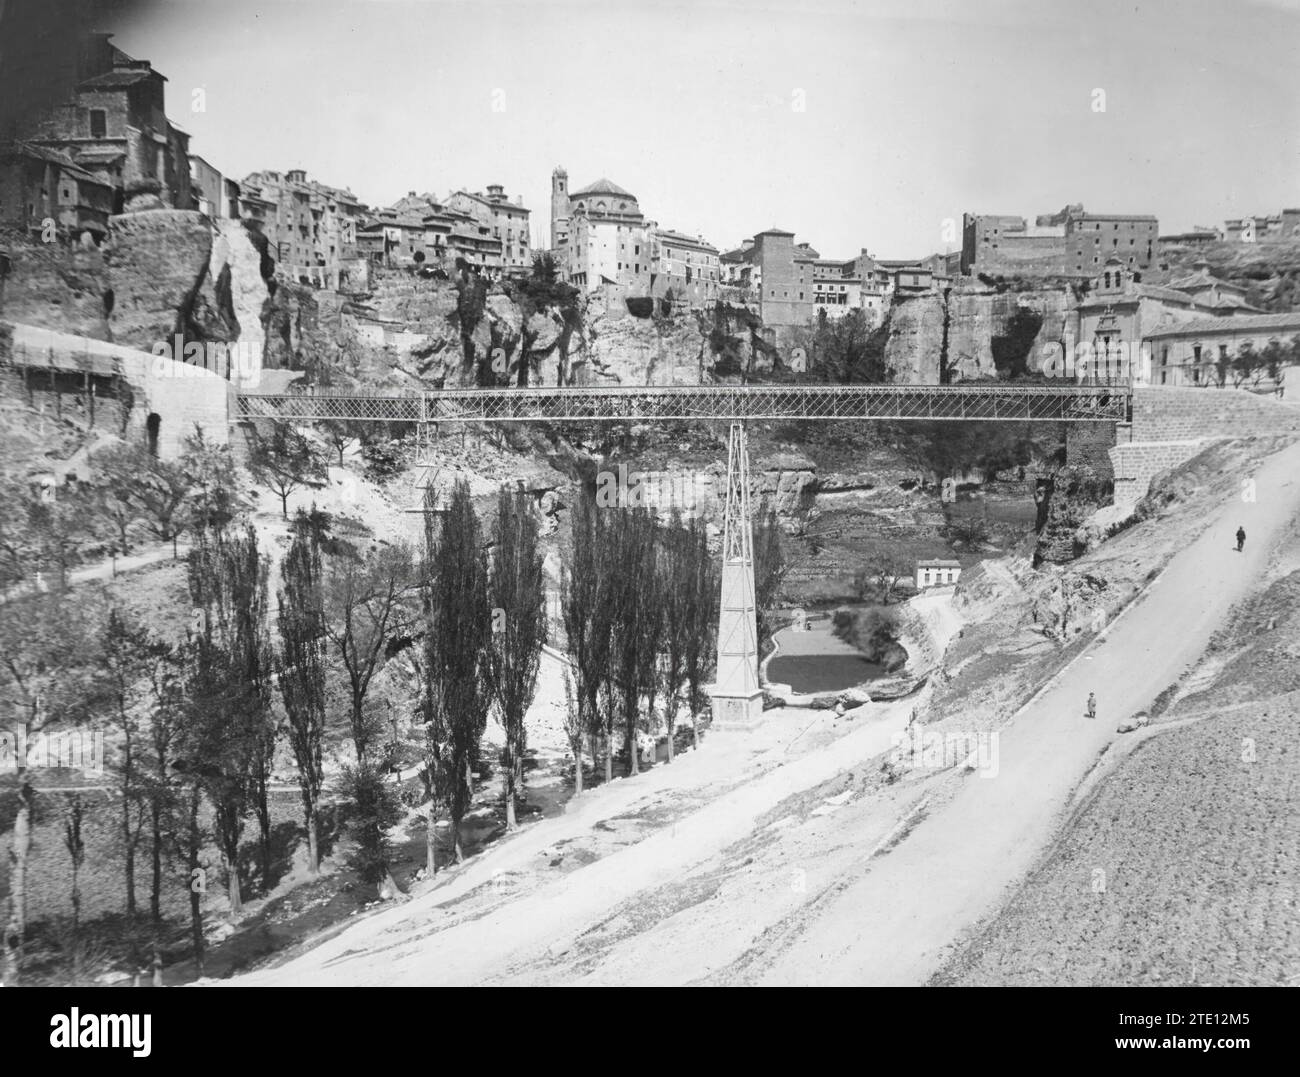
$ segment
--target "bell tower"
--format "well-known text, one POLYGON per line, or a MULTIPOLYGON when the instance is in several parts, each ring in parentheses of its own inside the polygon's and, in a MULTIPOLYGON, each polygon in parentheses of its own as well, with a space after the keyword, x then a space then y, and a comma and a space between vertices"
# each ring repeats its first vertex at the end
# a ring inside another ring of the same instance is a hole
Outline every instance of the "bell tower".
POLYGON ((567 171, 562 166, 556 168, 552 174, 550 247, 553 251, 567 242, 569 227, 569 195, 567 171))

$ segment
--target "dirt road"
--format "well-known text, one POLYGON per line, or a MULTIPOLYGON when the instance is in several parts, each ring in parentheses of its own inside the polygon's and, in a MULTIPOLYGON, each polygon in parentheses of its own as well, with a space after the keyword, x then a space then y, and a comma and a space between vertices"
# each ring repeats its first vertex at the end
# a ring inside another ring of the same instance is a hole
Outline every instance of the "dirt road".
POLYGON ((1280 541, 1296 541, 1292 526, 1300 504, 1300 444, 1268 458, 1256 475, 1257 500, 1225 504, 1201 536, 1178 555, 1142 598, 1113 623, 1103 637, 1041 692, 1001 734, 999 774, 994 778, 969 777, 953 799, 926 819, 894 850, 870 863, 859 878, 823 907, 778 953, 769 953, 737 979, 758 983, 909 985, 924 984, 962 933, 998 908, 1007 891, 1023 878, 1054 833, 1070 794, 1115 733, 1119 718, 1146 706, 1200 656, 1232 605, 1247 595, 1263 572, 1271 548, 1280 541), (1084 714, 1088 692, 1098 695, 1098 718, 1091 722, 1084 714), (1236 553, 1234 534, 1240 524, 1248 534, 1244 553, 1236 553))

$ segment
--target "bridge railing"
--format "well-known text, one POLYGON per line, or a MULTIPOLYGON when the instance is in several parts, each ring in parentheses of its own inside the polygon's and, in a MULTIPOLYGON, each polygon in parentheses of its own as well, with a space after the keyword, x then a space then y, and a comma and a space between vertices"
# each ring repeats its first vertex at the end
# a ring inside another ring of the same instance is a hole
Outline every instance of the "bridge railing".
POLYGON ((777 419, 841 419, 1039 421, 1124 421, 1128 416, 1131 391, 1127 386, 1096 385, 1040 386, 981 385, 977 383, 952 386, 771 386, 695 386, 567 388, 463 389, 401 394, 364 394, 342 393, 238 394, 237 413, 240 418, 333 419, 426 422, 495 422, 777 419))

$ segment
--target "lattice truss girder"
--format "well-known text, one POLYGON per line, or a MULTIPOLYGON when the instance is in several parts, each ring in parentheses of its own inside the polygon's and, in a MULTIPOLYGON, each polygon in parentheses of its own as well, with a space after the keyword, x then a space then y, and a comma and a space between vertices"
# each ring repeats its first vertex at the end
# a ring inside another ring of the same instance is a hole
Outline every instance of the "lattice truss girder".
POLYGON ((726 387, 699 386, 590 388, 464 389, 395 396, 336 394, 239 394, 238 417, 435 422, 613 421, 628 420, 850 419, 920 420, 943 419, 1011 421, 1126 421, 1131 393, 1126 386, 969 386, 760 386, 726 387))

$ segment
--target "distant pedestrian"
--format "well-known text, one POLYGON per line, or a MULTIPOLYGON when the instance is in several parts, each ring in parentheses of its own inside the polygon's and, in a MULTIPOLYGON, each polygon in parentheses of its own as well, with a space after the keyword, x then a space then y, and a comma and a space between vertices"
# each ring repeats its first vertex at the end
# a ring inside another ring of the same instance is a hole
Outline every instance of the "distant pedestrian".
POLYGON ((1095 693, 1090 692, 1087 701, 1087 717, 1090 719, 1095 719, 1096 715, 1096 700, 1095 693))
POLYGON ((1238 552, 1242 552, 1244 544, 1246 538, 1246 534, 1243 528, 1239 526, 1236 533, 1236 540, 1237 544, 1236 548, 1238 552))

